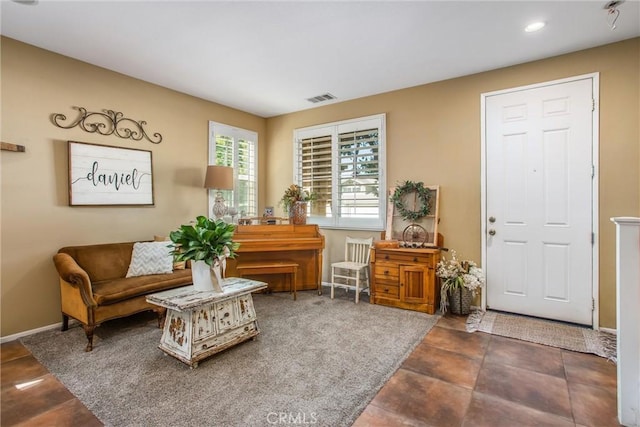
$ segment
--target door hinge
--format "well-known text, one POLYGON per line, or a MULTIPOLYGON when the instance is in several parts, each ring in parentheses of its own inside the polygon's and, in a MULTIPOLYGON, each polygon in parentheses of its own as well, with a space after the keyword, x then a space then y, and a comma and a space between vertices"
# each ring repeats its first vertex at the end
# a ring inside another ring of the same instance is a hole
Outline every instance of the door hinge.
POLYGON ((594 98, 592 98, 592 112, 596 110, 595 109, 596 103, 594 98))
POLYGON ((592 311, 595 311, 595 300, 596 299, 592 298, 592 311))
POLYGON ((596 177, 595 176, 595 165, 592 164, 592 178, 596 177))
POLYGON ((595 233, 592 232, 591 235, 591 242, 593 246, 595 243, 595 233))

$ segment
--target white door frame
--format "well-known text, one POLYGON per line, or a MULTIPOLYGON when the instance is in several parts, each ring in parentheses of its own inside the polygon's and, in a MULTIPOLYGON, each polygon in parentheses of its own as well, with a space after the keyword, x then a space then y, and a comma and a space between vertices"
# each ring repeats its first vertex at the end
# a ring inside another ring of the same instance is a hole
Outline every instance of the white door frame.
MULTIPOLYGON (((485 93, 481 93, 481 260, 483 268, 487 265, 486 260, 487 237, 486 184, 486 98, 492 96, 576 81, 588 79, 592 79, 593 106, 592 119, 592 127, 593 143, 592 147, 593 169, 593 175, 591 192, 592 198, 592 231, 593 235, 592 256, 592 296, 594 303, 592 318, 593 329, 599 330, 599 235, 598 231, 599 217, 599 196, 598 192, 599 170, 599 72, 587 74, 524 86, 485 93)), ((486 311, 486 290, 481 295, 481 309, 486 311)))

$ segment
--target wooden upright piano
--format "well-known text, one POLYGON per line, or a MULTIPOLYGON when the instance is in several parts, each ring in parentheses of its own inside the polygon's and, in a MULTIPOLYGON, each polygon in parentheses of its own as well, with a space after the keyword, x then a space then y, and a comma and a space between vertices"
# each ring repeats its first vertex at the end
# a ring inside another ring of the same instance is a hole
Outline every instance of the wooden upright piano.
MULTIPOLYGON (((233 277, 238 276, 237 265, 259 261, 292 261, 298 263, 299 267, 296 277, 296 287, 297 291, 316 289, 320 294, 321 290, 322 266, 322 252, 325 246, 324 236, 320 233, 317 225, 270 224, 272 225, 238 225, 234 234, 233 241, 240 243, 236 258, 227 260, 226 277, 233 277)), ((278 275, 251 275, 252 279, 269 283, 269 291, 290 291, 289 287, 286 282, 286 278, 278 275)))

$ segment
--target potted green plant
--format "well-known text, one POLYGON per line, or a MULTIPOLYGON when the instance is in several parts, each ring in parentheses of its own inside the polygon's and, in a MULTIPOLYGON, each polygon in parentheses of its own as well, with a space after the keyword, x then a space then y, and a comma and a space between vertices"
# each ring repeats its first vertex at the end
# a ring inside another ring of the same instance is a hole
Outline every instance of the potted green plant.
POLYGON ((172 243, 174 261, 191 261, 193 283, 196 290, 222 292, 222 285, 226 263, 226 258, 235 258, 239 243, 232 240, 235 229, 234 224, 229 224, 221 220, 212 220, 202 216, 198 216, 193 224, 183 225, 177 230, 171 232, 169 236, 172 243))
POLYGON ((291 184, 285 191, 279 203, 279 204, 283 206, 293 224, 306 224, 306 211, 307 203, 315 199, 315 194, 303 189, 302 187, 296 184, 291 184))
POLYGON ((479 290, 484 286, 485 280, 482 270, 477 266, 475 262, 468 260, 459 260, 455 250, 451 250, 451 259, 443 258, 437 265, 436 274, 441 280, 441 300, 440 309, 444 314, 447 310, 448 306, 453 314, 469 314, 471 302, 479 290))

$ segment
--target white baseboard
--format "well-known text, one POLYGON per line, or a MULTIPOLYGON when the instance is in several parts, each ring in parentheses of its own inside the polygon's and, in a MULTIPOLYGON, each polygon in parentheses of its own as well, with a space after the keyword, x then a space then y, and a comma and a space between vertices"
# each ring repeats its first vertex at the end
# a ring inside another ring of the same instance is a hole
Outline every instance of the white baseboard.
MULTIPOLYGON (((16 340, 17 339, 37 333, 54 329, 61 329, 62 326, 62 322, 57 322, 59 323, 49 325, 34 329, 21 332, 3 337, 0 337, 0 344, 16 340)), ((70 328, 74 326, 80 322, 74 319, 69 319, 69 326, 70 328)))
POLYGON ((600 330, 600 331, 612 334, 617 335, 617 329, 607 328, 602 327, 598 329, 600 330))

